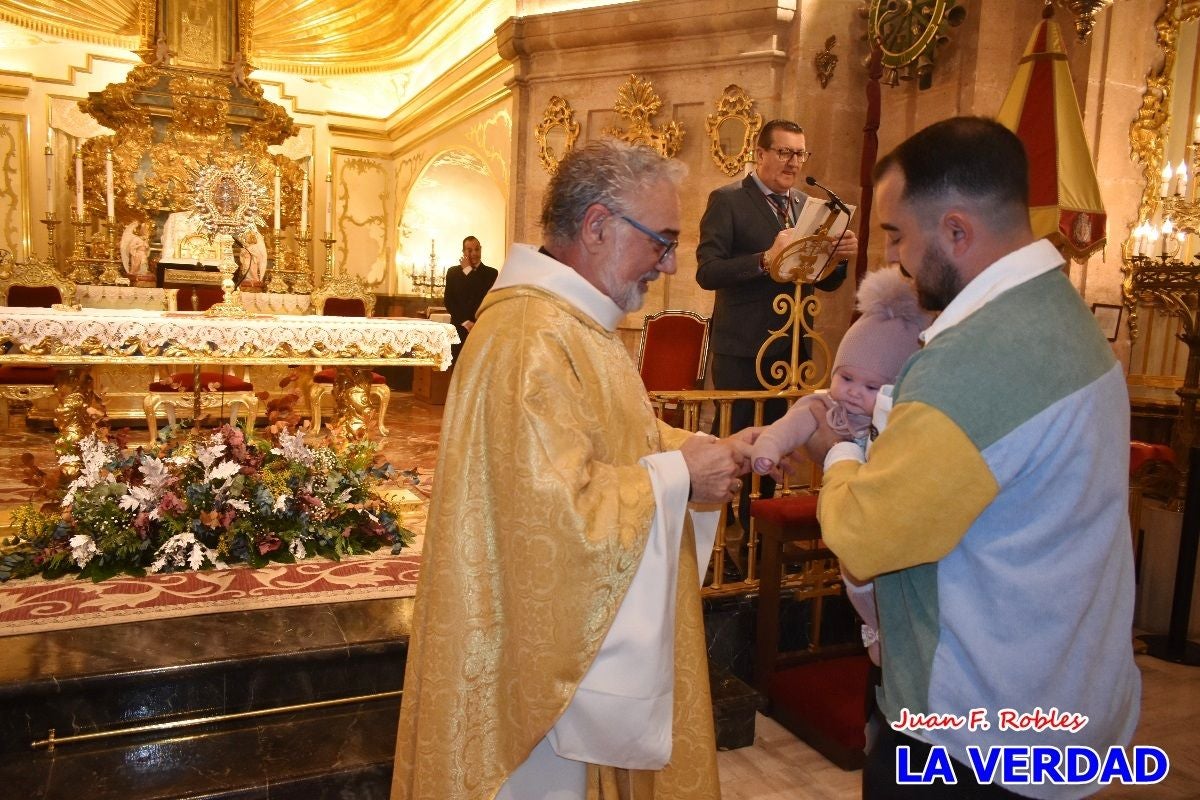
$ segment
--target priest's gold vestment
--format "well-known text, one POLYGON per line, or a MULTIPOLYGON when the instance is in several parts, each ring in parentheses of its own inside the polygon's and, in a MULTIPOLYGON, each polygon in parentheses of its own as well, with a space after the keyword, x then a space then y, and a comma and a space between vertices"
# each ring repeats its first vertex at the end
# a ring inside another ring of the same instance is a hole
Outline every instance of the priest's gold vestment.
MULTIPOLYGON (((639 563, 652 520, 655 501, 648 472, 637 460, 679 446, 689 434, 656 421, 635 367, 619 337, 555 294, 530 285, 493 290, 481 307, 478 322, 460 357, 444 416, 434 495, 430 508, 404 685, 392 800, 490 800, 560 717, 604 640, 639 563)), ((720 797, 695 549, 690 525, 685 523, 677 578, 671 760, 662 771, 643 772, 588 766, 588 799, 617 800, 616 784, 631 786, 634 800, 706 800, 720 797)))

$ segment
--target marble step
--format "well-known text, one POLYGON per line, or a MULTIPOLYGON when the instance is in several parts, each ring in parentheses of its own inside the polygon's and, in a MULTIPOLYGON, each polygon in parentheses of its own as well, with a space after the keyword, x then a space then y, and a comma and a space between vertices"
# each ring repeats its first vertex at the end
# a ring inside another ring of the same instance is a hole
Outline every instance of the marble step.
POLYGON ((29 755, 32 742, 46 739, 53 728, 57 738, 152 723, 197 718, 399 690, 402 686, 412 598, 245 611, 6 637, 0 641, 0 757, 29 755))
POLYGON ((27 800, 63 800, 85 796, 93 800, 165 800, 172 797, 193 800, 248 800, 265 797, 274 800, 320 800, 352 797, 358 800, 386 800, 389 792, 399 707, 397 699, 356 704, 269 717, 182 734, 128 737, 31 753, 0 755, 0 795, 27 800))

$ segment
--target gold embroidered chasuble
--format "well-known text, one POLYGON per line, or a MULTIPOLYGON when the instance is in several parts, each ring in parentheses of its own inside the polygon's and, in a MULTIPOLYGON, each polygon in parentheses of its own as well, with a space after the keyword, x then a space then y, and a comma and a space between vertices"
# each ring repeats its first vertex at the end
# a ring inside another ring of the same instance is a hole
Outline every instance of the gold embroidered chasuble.
MULTIPOLYGON (((638 566, 653 517, 655 501, 649 475, 638 459, 679 446, 690 434, 661 424, 654 416, 638 374, 620 338, 555 294, 533 286, 514 286, 489 293, 457 365, 444 418, 434 495, 430 508, 405 678, 392 793, 393 800, 490 800, 559 719, 599 650, 638 566)), ((650 772, 588 766, 589 800, 617 800, 618 795, 635 800, 703 800, 720 797, 695 547, 690 523, 685 523, 677 575, 671 760, 663 770, 650 772)))

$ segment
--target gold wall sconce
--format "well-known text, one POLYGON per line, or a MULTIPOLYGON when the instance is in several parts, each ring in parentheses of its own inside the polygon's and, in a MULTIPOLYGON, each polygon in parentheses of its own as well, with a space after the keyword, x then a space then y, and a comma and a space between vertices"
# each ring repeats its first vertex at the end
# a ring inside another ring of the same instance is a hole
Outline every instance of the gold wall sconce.
POLYGON ((739 85, 731 84, 725 88, 722 97, 716 102, 716 112, 706 118, 706 128, 710 142, 710 153, 715 164, 727 176, 735 176, 745 164, 754 162, 755 143, 763 124, 762 116, 753 110, 754 101, 739 85))
POLYGON ((814 58, 814 64, 821 87, 825 89, 832 78, 838 62, 838 56, 832 52, 837 43, 837 38, 834 34, 827 38, 823 51, 819 51, 814 58))
POLYGON ((684 130, 674 119, 656 130, 650 121, 661 110, 663 103, 649 81, 632 74, 628 81, 620 87, 614 109, 620 116, 628 121, 629 125, 626 129, 608 128, 603 133, 623 140, 631 144, 648 146, 667 158, 673 157, 680 151, 684 130))
POLYGON ((538 144, 540 161, 548 174, 554 175, 562 158, 572 149, 579 135, 581 126, 575 119, 574 111, 567 100, 557 95, 550 97, 541 121, 535 129, 535 136, 538 144))

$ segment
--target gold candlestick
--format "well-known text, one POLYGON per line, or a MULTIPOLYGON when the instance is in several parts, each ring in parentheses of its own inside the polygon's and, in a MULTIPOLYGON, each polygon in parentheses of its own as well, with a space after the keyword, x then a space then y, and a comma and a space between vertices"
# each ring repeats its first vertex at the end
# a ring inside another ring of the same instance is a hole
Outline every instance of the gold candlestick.
POLYGON ((274 261, 270 268, 270 278, 266 285, 266 290, 271 293, 285 293, 289 289, 283 276, 284 270, 282 239, 281 231, 275 229, 271 234, 271 248, 274 257, 274 261))
POLYGON ((71 223, 74 229, 74 240, 72 254, 66 263, 70 270, 67 277, 77 284, 89 284, 95 279, 91 267, 87 262, 86 237, 87 219, 79 217, 75 210, 71 211, 71 223))
POLYGON ((298 261, 298 270, 294 275, 292 286, 292 292, 299 294, 309 294, 313 291, 312 274, 312 266, 310 246, 311 238, 311 229, 305 228, 297 233, 297 240, 300 251, 300 257, 298 261))
POLYGON ((324 243, 326 251, 325 262, 325 270, 323 276, 323 282, 331 280, 333 276, 334 265, 333 246, 337 239, 327 235, 327 237, 320 240, 324 243))
POLYGON ((109 217, 105 222, 107 245, 107 251, 103 269, 97 281, 103 285, 119 285, 128 286, 130 282, 128 278, 121 275, 119 270, 120 261, 115 242, 115 233, 116 223, 114 218, 109 217))
POLYGON ((53 264, 58 272, 63 272, 59 265, 59 261, 56 248, 55 231, 56 226, 62 222, 57 219, 54 211, 48 211, 41 223, 47 226, 48 250, 47 261, 53 264))

